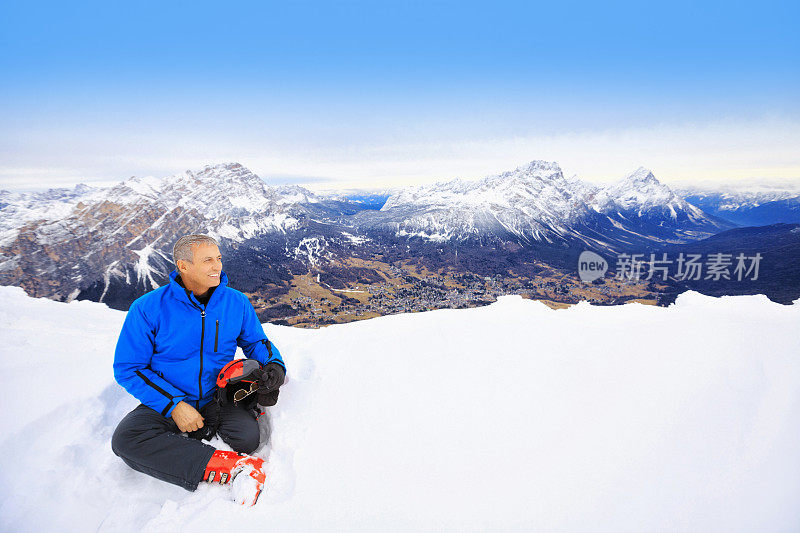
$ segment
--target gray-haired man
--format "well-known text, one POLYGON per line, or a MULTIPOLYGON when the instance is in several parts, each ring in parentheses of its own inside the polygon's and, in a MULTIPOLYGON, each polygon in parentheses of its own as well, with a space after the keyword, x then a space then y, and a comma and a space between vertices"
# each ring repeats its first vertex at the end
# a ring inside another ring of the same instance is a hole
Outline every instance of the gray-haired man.
POLYGON ((246 357, 254 359, 260 363, 252 379, 258 386, 256 397, 261 405, 274 405, 285 378, 285 367, 279 351, 267 338, 251 304, 245 295, 227 286, 227 276, 222 270, 221 256, 217 242, 207 235, 187 235, 178 240, 173 251, 176 268, 170 275, 170 283, 139 297, 130 307, 116 347, 114 366, 115 380, 142 403, 120 422, 112 439, 112 450, 134 469, 194 491, 200 481, 234 482, 241 503, 254 504, 264 483, 263 459, 249 456, 259 445, 259 428, 254 414, 238 403, 219 401, 216 385, 220 370, 233 360, 237 347, 241 347, 246 357), (212 438, 216 432, 236 453, 218 450, 200 440, 212 438), (182 431, 195 439, 181 436, 182 431))

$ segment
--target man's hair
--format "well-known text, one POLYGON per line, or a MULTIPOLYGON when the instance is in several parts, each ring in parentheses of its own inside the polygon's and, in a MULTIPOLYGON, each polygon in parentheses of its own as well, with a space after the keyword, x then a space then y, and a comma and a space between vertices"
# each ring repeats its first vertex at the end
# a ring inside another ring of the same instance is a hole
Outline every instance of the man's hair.
POLYGON ((185 260, 192 264, 193 254, 192 247, 204 244, 212 244, 218 247, 219 246, 216 240, 208 235, 200 234, 189 234, 181 237, 175 244, 173 248, 173 261, 177 268, 177 260, 185 260))

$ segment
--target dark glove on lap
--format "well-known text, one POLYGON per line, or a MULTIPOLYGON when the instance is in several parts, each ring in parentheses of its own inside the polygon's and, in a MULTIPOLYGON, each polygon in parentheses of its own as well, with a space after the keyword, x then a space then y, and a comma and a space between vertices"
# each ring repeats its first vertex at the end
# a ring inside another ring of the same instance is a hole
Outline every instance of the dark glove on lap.
POLYGON ((277 403, 279 391, 277 388, 276 390, 269 392, 264 392, 260 390, 257 395, 257 403, 265 407, 273 406, 277 403))

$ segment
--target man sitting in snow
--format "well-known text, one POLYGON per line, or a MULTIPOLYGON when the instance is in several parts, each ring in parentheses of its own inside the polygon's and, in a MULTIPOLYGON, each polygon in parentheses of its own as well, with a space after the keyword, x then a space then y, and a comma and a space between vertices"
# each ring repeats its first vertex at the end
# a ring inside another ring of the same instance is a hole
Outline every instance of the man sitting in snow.
POLYGON ((170 274, 170 283, 138 298, 129 309, 115 350, 114 371, 116 381, 142 403, 120 421, 112 439, 112 450, 134 469, 193 491, 200 481, 231 483, 234 500, 254 505, 264 483, 263 460, 249 455, 259 446, 260 434, 255 413, 238 402, 225 401, 225 396, 217 393, 217 381, 234 365, 250 368, 251 388, 238 394, 256 398, 261 405, 274 405, 285 378, 285 366, 278 350, 267 338, 251 304, 245 295, 227 286, 227 276, 222 270, 221 255, 216 241, 207 235, 185 235, 175 244, 172 255, 177 269, 170 274), (237 453, 219 450, 201 441, 217 434, 237 453), (238 345, 247 357, 259 362, 232 363, 238 345))

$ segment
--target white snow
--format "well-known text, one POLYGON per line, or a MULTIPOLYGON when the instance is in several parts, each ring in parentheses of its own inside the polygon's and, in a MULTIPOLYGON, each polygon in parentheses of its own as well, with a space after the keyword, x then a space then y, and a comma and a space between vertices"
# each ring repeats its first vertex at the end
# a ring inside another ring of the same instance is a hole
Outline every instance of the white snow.
POLYGON ((289 373, 277 406, 261 419, 272 427, 272 439, 256 453, 268 461, 266 487, 256 507, 244 508, 230 501, 223 487, 203 485, 194 494, 135 472, 112 453, 109 440, 118 421, 138 403, 112 381, 113 349, 125 314, 91 302, 61 303, 28 297, 18 288, 0 286, 0 421, 0 531, 342 531, 788 531, 800 529, 800 302, 784 307, 759 296, 713 298, 686 292, 669 309, 640 305, 595 307, 585 303, 557 312, 537 302, 507 296, 487 307, 390 316, 311 331, 265 324, 266 332, 284 354, 289 373))
POLYGON ((294 249, 294 258, 305 257, 311 266, 315 266, 318 262, 320 258, 324 256, 324 252, 328 244, 324 237, 313 237, 309 238, 303 238, 294 249))
POLYGON ((418 237, 434 242, 447 242, 450 238, 452 236, 448 233, 442 233, 410 232, 403 230, 405 229, 401 229, 396 232, 397 237, 418 237))
POLYGON ((366 242, 371 241, 371 239, 365 236, 357 236, 352 234, 348 232, 342 231, 341 233, 348 241, 350 243, 354 245, 360 245, 366 242))
MULTIPOLYGON (((340 289, 330 288, 328 289, 335 292, 352 293, 363 293, 368 292, 364 290, 344 289, 340 289)), ((319 273, 318 276, 319 278, 319 273)))
POLYGON ((150 256, 155 253, 168 261, 170 260, 159 250, 154 247, 152 242, 139 250, 132 250, 139 258, 135 264, 135 268, 137 273, 137 280, 143 282, 146 288, 148 281, 150 288, 156 288, 160 286, 153 278, 154 271, 149 262, 150 256))

